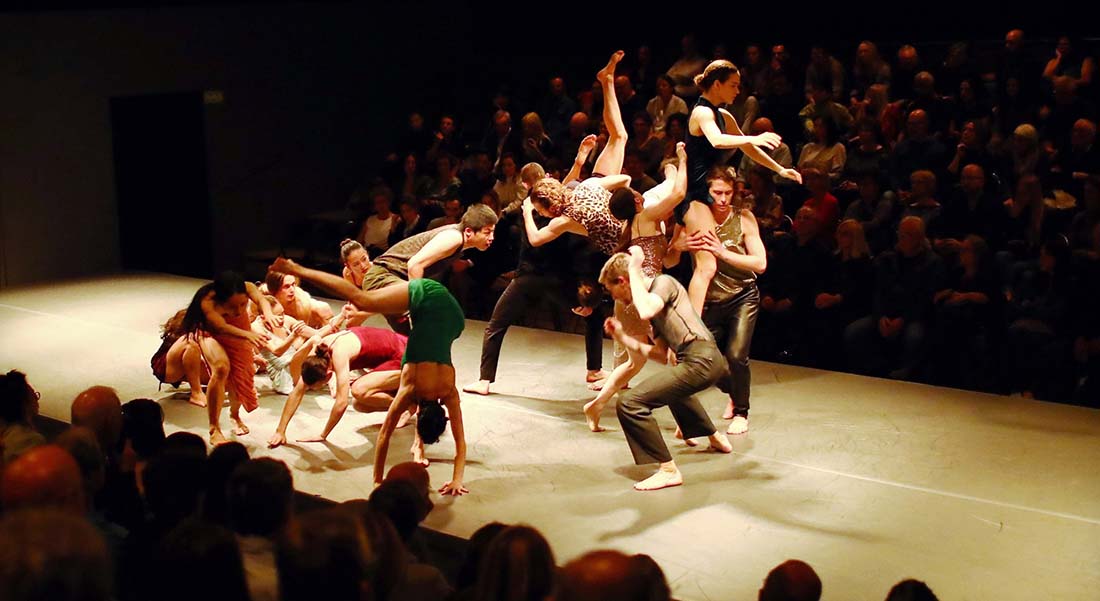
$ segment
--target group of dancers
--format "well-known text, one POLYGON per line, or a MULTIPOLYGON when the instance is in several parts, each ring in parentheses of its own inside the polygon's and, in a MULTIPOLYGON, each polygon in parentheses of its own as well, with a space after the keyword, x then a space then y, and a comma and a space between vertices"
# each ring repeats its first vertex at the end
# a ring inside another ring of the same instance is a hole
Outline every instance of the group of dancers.
MULTIPOLYGON (((634 485, 636 490, 656 490, 684 483, 651 411, 667 404, 686 443, 707 436, 711 449, 725 454, 733 451, 726 434, 742 434, 748 430, 749 394, 748 352, 759 300, 755 279, 766 267, 766 255, 752 210, 735 205, 735 172, 722 165, 734 148, 783 177, 802 182, 799 173, 776 164, 764 151, 780 144, 776 134, 744 135, 725 106, 736 98, 741 78, 734 64, 715 60, 695 80, 702 94, 690 115, 686 142, 677 146, 675 163, 665 166, 663 182, 643 195, 630 188, 630 176, 621 174, 628 138, 615 95, 614 74, 623 52, 616 52, 596 76, 604 91, 603 119, 609 134, 588 179, 577 181, 589 155, 599 146, 594 135, 582 142, 573 169, 559 182, 534 163, 520 171, 529 194, 522 204, 523 231, 518 270, 498 301, 484 335, 479 379, 463 388, 468 393, 490 394, 505 332, 536 299, 562 290, 562 271, 545 268, 563 233, 583 236, 607 258, 597 280, 615 301, 615 314, 601 325, 616 343, 616 365, 595 398, 582 408, 591 431, 601 431, 600 414, 614 395, 621 392, 616 411, 636 464, 659 463, 658 472, 634 485), (716 384, 730 396, 724 418, 732 420, 725 434, 719 431, 694 395, 716 384), (661 270, 678 262, 681 251, 691 252, 694 268, 688 288, 661 270), (628 386, 650 357, 672 366, 628 386)), ((165 325, 164 343, 152 363, 161 382, 190 382, 192 403, 207 406, 212 444, 226 441, 220 425, 222 395, 228 390, 234 434, 248 434, 238 410, 256 408, 254 350, 258 352, 276 390, 289 395, 269 447, 287 443, 286 429, 307 390, 329 386, 335 401, 322 433, 298 442, 323 442, 348 408, 387 412, 376 443, 374 480, 381 482, 391 436, 415 415, 413 459, 426 464, 423 445, 438 440, 449 423, 456 450, 452 478, 439 491, 444 494, 464 495, 465 440, 451 347, 466 323, 459 304, 439 280, 465 249, 486 250, 492 242, 498 217, 491 208, 476 203, 468 208, 460 222, 411 236, 371 261, 362 246, 352 240, 341 244, 342 276, 309 269, 283 257, 272 263, 263 288, 227 273, 198 290, 189 306, 165 325), (302 279, 349 301, 338 314, 297 287, 302 279), (370 313, 384 315, 392 330, 359 326, 370 313), (353 370, 367 371, 354 379, 353 370)), ((598 324, 586 339, 590 381, 601 375, 602 335, 598 324)), ((601 295, 591 286, 579 286, 575 313, 590 316, 601 295)))

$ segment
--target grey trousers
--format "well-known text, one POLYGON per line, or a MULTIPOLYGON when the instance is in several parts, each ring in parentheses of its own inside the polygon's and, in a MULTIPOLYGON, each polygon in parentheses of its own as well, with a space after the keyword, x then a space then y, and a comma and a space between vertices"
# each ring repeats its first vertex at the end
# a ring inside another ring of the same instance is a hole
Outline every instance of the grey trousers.
POLYGON ((678 358, 678 365, 651 376, 623 394, 617 406, 617 414, 636 464, 666 463, 672 459, 652 412, 656 408, 668 406, 685 439, 713 435, 716 430, 710 418, 694 394, 712 386, 728 373, 726 360, 713 341, 698 340, 689 344, 678 358))

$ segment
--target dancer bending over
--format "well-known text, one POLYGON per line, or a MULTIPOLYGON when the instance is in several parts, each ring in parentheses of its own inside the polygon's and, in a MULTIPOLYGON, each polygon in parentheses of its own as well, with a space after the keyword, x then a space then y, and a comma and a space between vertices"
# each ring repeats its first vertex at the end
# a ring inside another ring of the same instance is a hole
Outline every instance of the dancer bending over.
POLYGON ((206 407, 207 398, 201 386, 208 384, 212 375, 210 367, 202 353, 201 345, 194 337, 186 335, 182 328, 183 321, 187 308, 180 310, 162 326, 161 345, 151 359, 152 371, 161 384, 168 384, 177 389, 185 378, 190 385, 189 402, 200 407, 206 407))
POLYGON ((657 407, 668 406, 685 439, 708 436, 711 449, 724 453, 733 452, 728 439, 716 429, 695 394, 715 384, 726 372, 726 364, 711 335, 691 306, 684 288, 671 276, 663 275, 648 279, 641 270, 645 255, 639 247, 630 247, 630 254, 617 253, 605 265, 599 280, 616 300, 635 305, 641 318, 650 320, 658 344, 650 345, 625 335, 618 320, 612 318, 607 321, 607 331, 632 353, 665 360, 667 348, 675 354, 677 364, 669 370, 651 376, 623 395, 617 407, 617 413, 636 464, 660 463, 660 468, 654 475, 634 485, 635 490, 646 491, 681 485, 683 478, 668 450, 652 412, 657 407))
POLYGON ((302 349, 304 357, 299 375, 283 409, 276 431, 268 440, 269 447, 273 448, 286 443, 286 430, 306 391, 324 387, 335 373, 334 403, 325 427, 319 436, 299 438, 297 442, 321 442, 325 440, 345 413, 351 399, 352 407, 361 412, 387 411, 399 384, 401 360, 406 348, 407 339, 403 335, 384 329, 365 327, 352 327, 345 331, 311 339, 302 349), (350 370, 369 370, 367 374, 353 380, 350 370))
POLYGON ((224 272, 214 281, 201 287, 195 294, 183 318, 182 332, 197 342, 211 370, 207 404, 211 445, 227 442, 220 428, 220 413, 224 391, 228 388, 231 405, 230 416, 235 425, 233 434, 246 435, 250 431, 240 418, 239 410, 242 405, 249 413, 258 406, 254 381, 255 365, 253 361, 253 352, 264 345, 268 336, 250 330, 247 307, 249 300, 256 303, 269 327, 275 327, 276 319, 269 304, 257 287, 232 272, 224 272))
POLYGON ((273 390, 279 394, 286 395, 290 394, 301 370, 301 364, 309 350, 301 352, 305 342, 314 336, 323 337, 338 331, 348 319, 349 312, 346 308, 332 318, 319 330, 310 327, 305 323, 285 314, 281 305, 270 295, 265 296, 271 306, 277 322, 275 327, 270 327, 258 316, 251 322, 252 331, 267 335, 268 339, 259 352, 264 362, 264 368, 271 381, 273 390))
POLYGON ((287 259, 279 258, 271 268, 300 276, 350 301, 361 310, 390 315, 410 314, 412 326, 402 363, 398 393, 389 408, 378 437, 375 453, 375 483, 382 481, 390 439, 403 413, 415 408, 419 416, 412 451, 414 461, 426 464, 423 445, 436 442, 445 429, 449 419, 456 450, 452 479, 439 490, 443 494, 461 495, 469 491, 463 486, 466 450, 461 409, 451 357, 451 345, 464 329, 464 317, 458 303, 443 285, 433 280, 418 279, 368 291, 359 290, 338 276, 302 267, 287 259))
MULTIPOLYGON (((744 135, 732 114, 720 106, 732 103, 739 93, 740 73, 730 61, 716 60, 709 64, 701 75, 696 76, 695 81, 702 93, 690 115, 686 140, 689 166, 688 202, 677 212, 677 221, 683 224, 689 234, 714 231, 716 224, 708 206, 712 201, 708 194, 706 179, 709 171, 722 163, 727 150, 741 149, 746 156, 783 177, 801 183, 801 176, 796 170, 784 168, 758 147, 774 150, 782 139, 771 131, 754 136, 744 135)), ((693 251, 694 269, 688 290, 693 308, 699 314, 702 310, 707 290, 717 268, 715 257, 711 252, 693 251)))

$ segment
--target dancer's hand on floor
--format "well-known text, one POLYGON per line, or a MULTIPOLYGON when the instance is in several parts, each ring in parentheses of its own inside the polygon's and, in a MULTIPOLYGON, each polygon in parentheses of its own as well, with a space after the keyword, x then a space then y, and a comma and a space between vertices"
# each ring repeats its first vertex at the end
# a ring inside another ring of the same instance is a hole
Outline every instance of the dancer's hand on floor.
POLYGON ((298 438, 296 442, 305 443, 317 443, 324 442, 327 440, 324 436, 318 435, 317 436, 298 438))
POLYGON ((288 443, 284 433, 276 432, 269 437, 268 442, 268 448, 275 448, 282 445, 288 443))
POLYGON ((445 496, 449 495, 458 496, 469 493, 469 490, 463 486, 461 482, 449 481, 442 486, 439 490, 439 493, 445 496))

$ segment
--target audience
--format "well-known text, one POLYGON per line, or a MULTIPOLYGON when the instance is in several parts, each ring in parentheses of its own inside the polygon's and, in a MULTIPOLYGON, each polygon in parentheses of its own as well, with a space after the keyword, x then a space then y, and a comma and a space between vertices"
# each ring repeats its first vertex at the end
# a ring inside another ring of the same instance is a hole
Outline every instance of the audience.
POLYGON ((774 568, 768 574, 759 593, 759 601, 818 601, 822 593, 822 583, 816 572, 807 563, 797 560, 787 560, 774 568))
POLYGON ((543 601, 553 594, 556 568, 553 554, 547 541, 536 529, 520 525, 507 527, 493 538, 483 556, 475 588, 475 598, 481 601, 543 601))
POLYGON ((6 512, 0 516, 0 582, 0 599, 7 601, 113 601, 111 560, 104 542, 94 528, 76 512, 54 509, 41 508, 6 512))
MULTIPOLYGON (((247 459, 245 454, 245 461, 239 464, 223 487, 226 492, 229 524, 236 535, 236 541, 240 548, 247 588, 252 601, 277 601, 279 597, 279 580, 275 564, 276 542, 290 523, 293 509, 293 485, 291 473, 284 463, 270 458, 247 459)), ((209 463, 214 463, 213 452, 209 463)))
POLYGON ((11 462, 32 448, 45 443, 45 438, 35 430, 33 420, 38 415, 40 394, 28 381, 26 375, 16 370, 12 370, 0 377, 0 467, 11 462))

